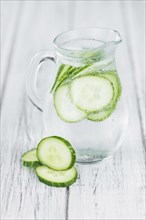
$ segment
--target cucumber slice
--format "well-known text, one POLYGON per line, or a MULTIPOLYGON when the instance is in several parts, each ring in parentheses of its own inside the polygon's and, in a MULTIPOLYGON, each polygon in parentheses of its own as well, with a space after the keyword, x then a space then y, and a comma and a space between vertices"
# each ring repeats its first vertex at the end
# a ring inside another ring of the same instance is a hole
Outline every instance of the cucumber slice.
POLYGON ((80 121, 86 117, 86 113, 77 108, 71 101, 71 99, 69 93, 69 88, 68 84, 64 84, 57 87, 56 91, 54 93, 54 106, 59 117, 63 120, 67 122, 71 122, 71 123, 80 121))
POLYGON ((90 113, 97 112, 104 108, 108 106, 112 99, 114 95, 114 89, 111 82, 105 78, 101 76, 97 75, 87 74, 89 75, 84 75, 76 78, 71 82, 70 87, 70 94, 74 104, 80 109, 85 112, 90 113))
POLYGON ((71 74, 69 76, 70 79, 74 78, 76 76, 86 70, 91 66, 89 65, 84 66, 79 68, 74 68, 74 71, 71 71, 71 74))
POLYGON ((110 104, 107 109, 108 109, 112 108, 111 109, 115 108, 118 101, 121 95, 122 89, 121 85, 120 80, 116 72, 117 71, 112 70, 114 71, 107 71, 103 72, 102 76, 103 76, 111 82, 114 88, 114 96, 111 102, 110 103, 110 104))
POLYGON ((51 186, 60 187, 67 187, 71 185, 76 181, 77 177, 77 172, 74 166, 70 169, 65 171, 56 171, 52 170, 49 168, 45 166, 38 166, 36 169, 36 173, 40 181, 47 185, 51 186))
POLYGON ((70 71, 68 70, 72 69, 72 67, 68 65, 62 64, 61 64, 58 70, 56 78, 54 83, 51 89, 51 93, 54 89, 55 91, 55 89, 60 82, 61 77, 62 78, 66 71, 70 71))
POLYGON ((81 67, 75 67, 63 64, 59 67, 58 73, 52 88, 51 91, 52 93, 53 89, 55 92, 55 90, 59 84, 60 84, 64 81, 70 81, 70 79, 84 70, 90 66, 88 65, 81 67))
POLYGON ((101 111, 97 113, 93 113, 88 116, 87 119, 93 121, 97 122, 98 121, 99 122, 104 120, 110 116, 113 112, 115 108, 111 109, 107 110, 109 109, 101 111))
POLYGON ((93 75, 100 74, 101 74, 101 69, 104 69, 105 72, 105 69, 109 67, 112 63, 111 59, 109 59, 105 61, 102 61, 95 63, 91 65, 88 65, 84 66, 84 68, 79 71, 78 72, 78 73, 73 75, 72 78, 73 78, 89 74, 93 75))
POLYGON ((114 88, 114 96, 112 100, 108 106, 108 107, 104 109, 104 110, 97 113, 95 113, 88 115, 87 119, 93 121, 102 121, 109 117, 112 114, 116 107, 118 101, 121 95, 122 88, 121 85, 118 75, 117 76, 116 71, 112 70, 114 71, 109 71, 103 72, 103 74, 101 75, 100 73, 100 76, 104 76, 106 78, 111 82, 114 88))
POLYGON ((36 153, 36 149, 33 149, 23 154, 21 160, 22 158, 22 162, 24 166, 29 167, 35 167, 39 165, 40 165, 40 164, 37 157, 36 153))
POLYGON ((57 87, 59 85, 66 81, 69 81, 71 77, 74 72, 79 71, 80 68, 75 67, 71 66, 69 66, 68 70, 65 66, 66 70, 66 71, 61 74, 61 77, 58 77, 58 79, 55 86, 54 90, 54 92, 57 87))
POLYGON ((54 170, 66 170, 73 166, 76 160, 76 156, 75 151, 71 145, 68 141, 60 137, 56 136, 50 136, 52 137, 47 137, 41 140, 37 147, 37 157, 41 164, 45 165, 50 168, 54 170))

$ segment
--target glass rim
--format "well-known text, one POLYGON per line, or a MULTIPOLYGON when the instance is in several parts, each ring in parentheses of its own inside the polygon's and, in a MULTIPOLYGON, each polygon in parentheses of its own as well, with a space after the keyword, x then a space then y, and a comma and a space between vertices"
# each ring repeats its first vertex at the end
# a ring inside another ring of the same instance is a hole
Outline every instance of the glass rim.
POLYGON ((54 38, 53 42, 55 49, 63 52, 68 52, 75 51, 79 52, 86 51, 93 51, 103 49, 109 45, 109 44, 112 45, 116 45, 120 43, 121 41, 122 43, 122 38, 119 32, 113 29, 100 27, 80 27, 82 28, 77 28, 68 30, 61 33, 54 38), (104 43, 103 45, 99 46, 96 48, 80 49, 82 48, 78 49, 70 49, 64 48, 64 47, 60 45, 59 41, 61 37, 62 37, 66 34, 70 34, 81 31, 88 31, 86 30, 91 31, 108 31, 114 33, 115 37, 115 40, 111 40, 104 43))

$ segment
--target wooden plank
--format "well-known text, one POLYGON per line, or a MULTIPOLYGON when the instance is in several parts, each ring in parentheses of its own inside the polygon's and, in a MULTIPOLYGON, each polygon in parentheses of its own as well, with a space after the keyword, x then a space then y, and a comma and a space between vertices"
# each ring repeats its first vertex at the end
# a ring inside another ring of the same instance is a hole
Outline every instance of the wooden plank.
POLYGON ((17 28, 16 28, 19 24, 19 19, 16 18, 20 17, 21 9, 20 5, 17 2, 13 1, 15 2, 2 1, 1 4, 1 31, 2 29, 1 38, 1 74, 2 72, 1 79, 1 89, 3 93, 4 91, 4 85, 6 84, 7 78, 7 74, 9 70, 10 61, 11 53, 12 53, 14 48, 13 46, 16 39, 17 32, 17 28))
POLYGON ((120 4, 122 5, 123 13, 123 18, 124 22, 125 30, 127 34, 128 49, 130 54, 131 54, 131 59, 130 61, 133 68, 133 79, 135 83, 135 87, 138 105, 139 115, 141 122, 141 130, 143 137, 143 142, 145 142, 145 107, 146 109, 145 102, 146 99, 145 94, 145 1, 130 1, 130 3, 126 2, 125 4, 120 4))
POLYGON ((138 106, 133 78, 133 68, 130 62, 130 55, 128 52, 128 44, 121 9, 120 1, 81 1, 76 3, 76 10, 74 27, 91 26, 106 27, 118 30, 121 34, 124 42, 119 47, 116 54, 118 70, 123 84, 123 91, 126 95, 128 100, 130 116, 128 129, 127 132, 127 136, 122 146, 111 159, 104 162, 99 165, 90 166, 83 166, 79 165, 78 169, 80 176, 78 183, 70 188, 69 195, 69 219, 144 219, 145 215, 145 177, 144 152, 143 143, 141 135, 140 123, 137 105, 138 106))
POLYGON ((42 114, 37 109, 33 107, 26 96, 25 85, 26 76, 30 60, 35 53, 41 50, 48 49, 53 38, 59 33, 65 30, 68 25, 67 15, 68 7, 68 3, 64 2, 42 1, 43 2, 29 1, 20 2, 23 7, 22 14, 19 26, 17 26, 17 39, 14 43, 14 48, 10 58, 11 60, 8 75, 7 82, 5 86, 6 90, 3 98, 2 109, 2 180, 2 219, 64 219, 66 218, 66 189, 60 189, 48 187, 40 183, 37 179, 33 171, 21 166, 20 159, 22 154, 29 149, 34 148, 36 144, 43 136, 42 114))

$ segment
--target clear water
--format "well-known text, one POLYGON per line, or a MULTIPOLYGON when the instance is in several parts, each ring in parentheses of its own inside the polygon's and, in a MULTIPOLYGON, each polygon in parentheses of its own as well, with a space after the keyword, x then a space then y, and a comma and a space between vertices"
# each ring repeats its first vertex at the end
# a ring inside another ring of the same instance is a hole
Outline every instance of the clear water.
POLYGON ((103 45, 104 45, 105 42, 99 40, 93 39, 80 39, 76 40, 68 41, 62 44, 61 47, 65 49, 72 50, 82 50, 85 49, 83 50, 91 49, 89 50, 93 49, 96 49, 103 45))
MULTIPOLYGON (((89 162, 96 162, 101 160, 113 154, 114 151, 118 148, 124 137, 128 120, 128 115, 126 106, 124 101, 120 100, 115 110, 110 117, 105 120, 101 122, 93 122, 86 119, 76 123, 72 123, 64 122, 57 114, 54 107, 53 97, 53 93, 49 93, 46 97, 44 111, 44 122, 46 130, 46 135, 55 135, 60 136, 70 141, 70 142, 75 149, 77 153, 77 161, 84 163, 89 162)), ((79 41, 75 40, 71 42, 66 42, 62 47, 73 51, 83 49, 94 49, 104 44, 105 43, 100 41, 94 40, 83 40, 83 39, 79 41)), ((113 62, 109 65, 107 65, 107 62, 103 60, 102 63, 96 62, 94 65, 94 70, 110 70, 116 67, 113 62)))
POLYGON ((46 135, 55 135, 63 137, 70 141, 70 142, 76 150, 78 154, 77 159, 81 162, 90 162, 99 160, 112 154, 119 145, 123 138, 123 132, 126 131, 127 117, 126 106, 123 105, 122 100, 118 105, 116 109, 110 117, 105 120, 101 122, 93 122, 85 119, 80 122, 74 123, 67 123, 60 119, 56 112, 54 108, 53 98, 52 95, 48 95, 45 106, 44 115, 44 121, 46 129, 46 135))
MULTIPOLYGON (((93 39, 79 39, 77 40, 67 41, 61 45, 60 46, 61 48, 66 50, 64 53, 65 57, 63 56, 61 56, 61 60, 60 61, 69 65, 76 66, 81 66, 92 63, 96 61, 99 61, 99 57, 104 52, 102 48, 100 47, 102 46, 106 43, 104 42, 99 40, 93 39), (73 59, 70 58, 74 57, 73 58, 73 59)), ((108 60, 104 60, 104 62, 109 62, 108 60)))

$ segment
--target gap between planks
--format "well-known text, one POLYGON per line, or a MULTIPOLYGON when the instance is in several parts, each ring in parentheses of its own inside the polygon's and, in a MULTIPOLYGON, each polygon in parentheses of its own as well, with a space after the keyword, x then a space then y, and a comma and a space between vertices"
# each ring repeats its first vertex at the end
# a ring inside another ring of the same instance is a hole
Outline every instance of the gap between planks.
MULTIPOLYGON (((22 15, 24 10, 23 11, 23 6, 24 2, 20 2, 18 6, 17 14, 16 16, 16 20, 14 24, 14 32, 12 36, 11 41, 12 42, 9 51, 7 62, 7 67, 4 76, 4 84, 2 92, 3 96, 3 98, 1 102, 1 106, 3 103, 4 98, 5 100, 5 92, 7 88, 8 77, 10 73, 11 66, 13 61, 13 54, 15 50, 15 47, 17 40, 16 36, 18 36, 19 30, 19 29, 21 22, 22 15)), ((69 197, 69 188, 67 188, 66 191, 66 206, 65 215, 65 219, 68 220, 68 215, 69 197)), ((73 18, 71 19, 69 19, 68 26, 68 28, 71 28, 73 22, 73 18)), ((17 127, 21 127, 20 126, 22 119, 23 118, 20 118, 19 122, 19 126, 17 127)), ((70 5, 69 3, 69 10, 70 12, 71 5, 75 5, 73 3, 70 5)), ((23 108, 25 106, 22 106, 22 109, 26 110, 27 109, 23 108)), ((73 11, 72 10, 72 15, 74 14, 73 12, 75 9, 75 7, 73 11)), ((70 17, 70 15, 68 12, 68 17, 70 17)), ((22 113, 21 112, 20 117, 21 117, 22 117, 22 113)), ((25 95, 26 94, 23 94, 23 98, 25 95)), ((28 137, 29 140, 32 138, 28 137)), ((19 207, 19 211, 21 208, 22 207, 19 207)), ((21 194, 21 198, 22 200, 22 196, 21 194)), ((24 102, 25 104, 27 103, 25 102, 24 102)), ((26 118, 26 115, 25 116, 26 118)))

